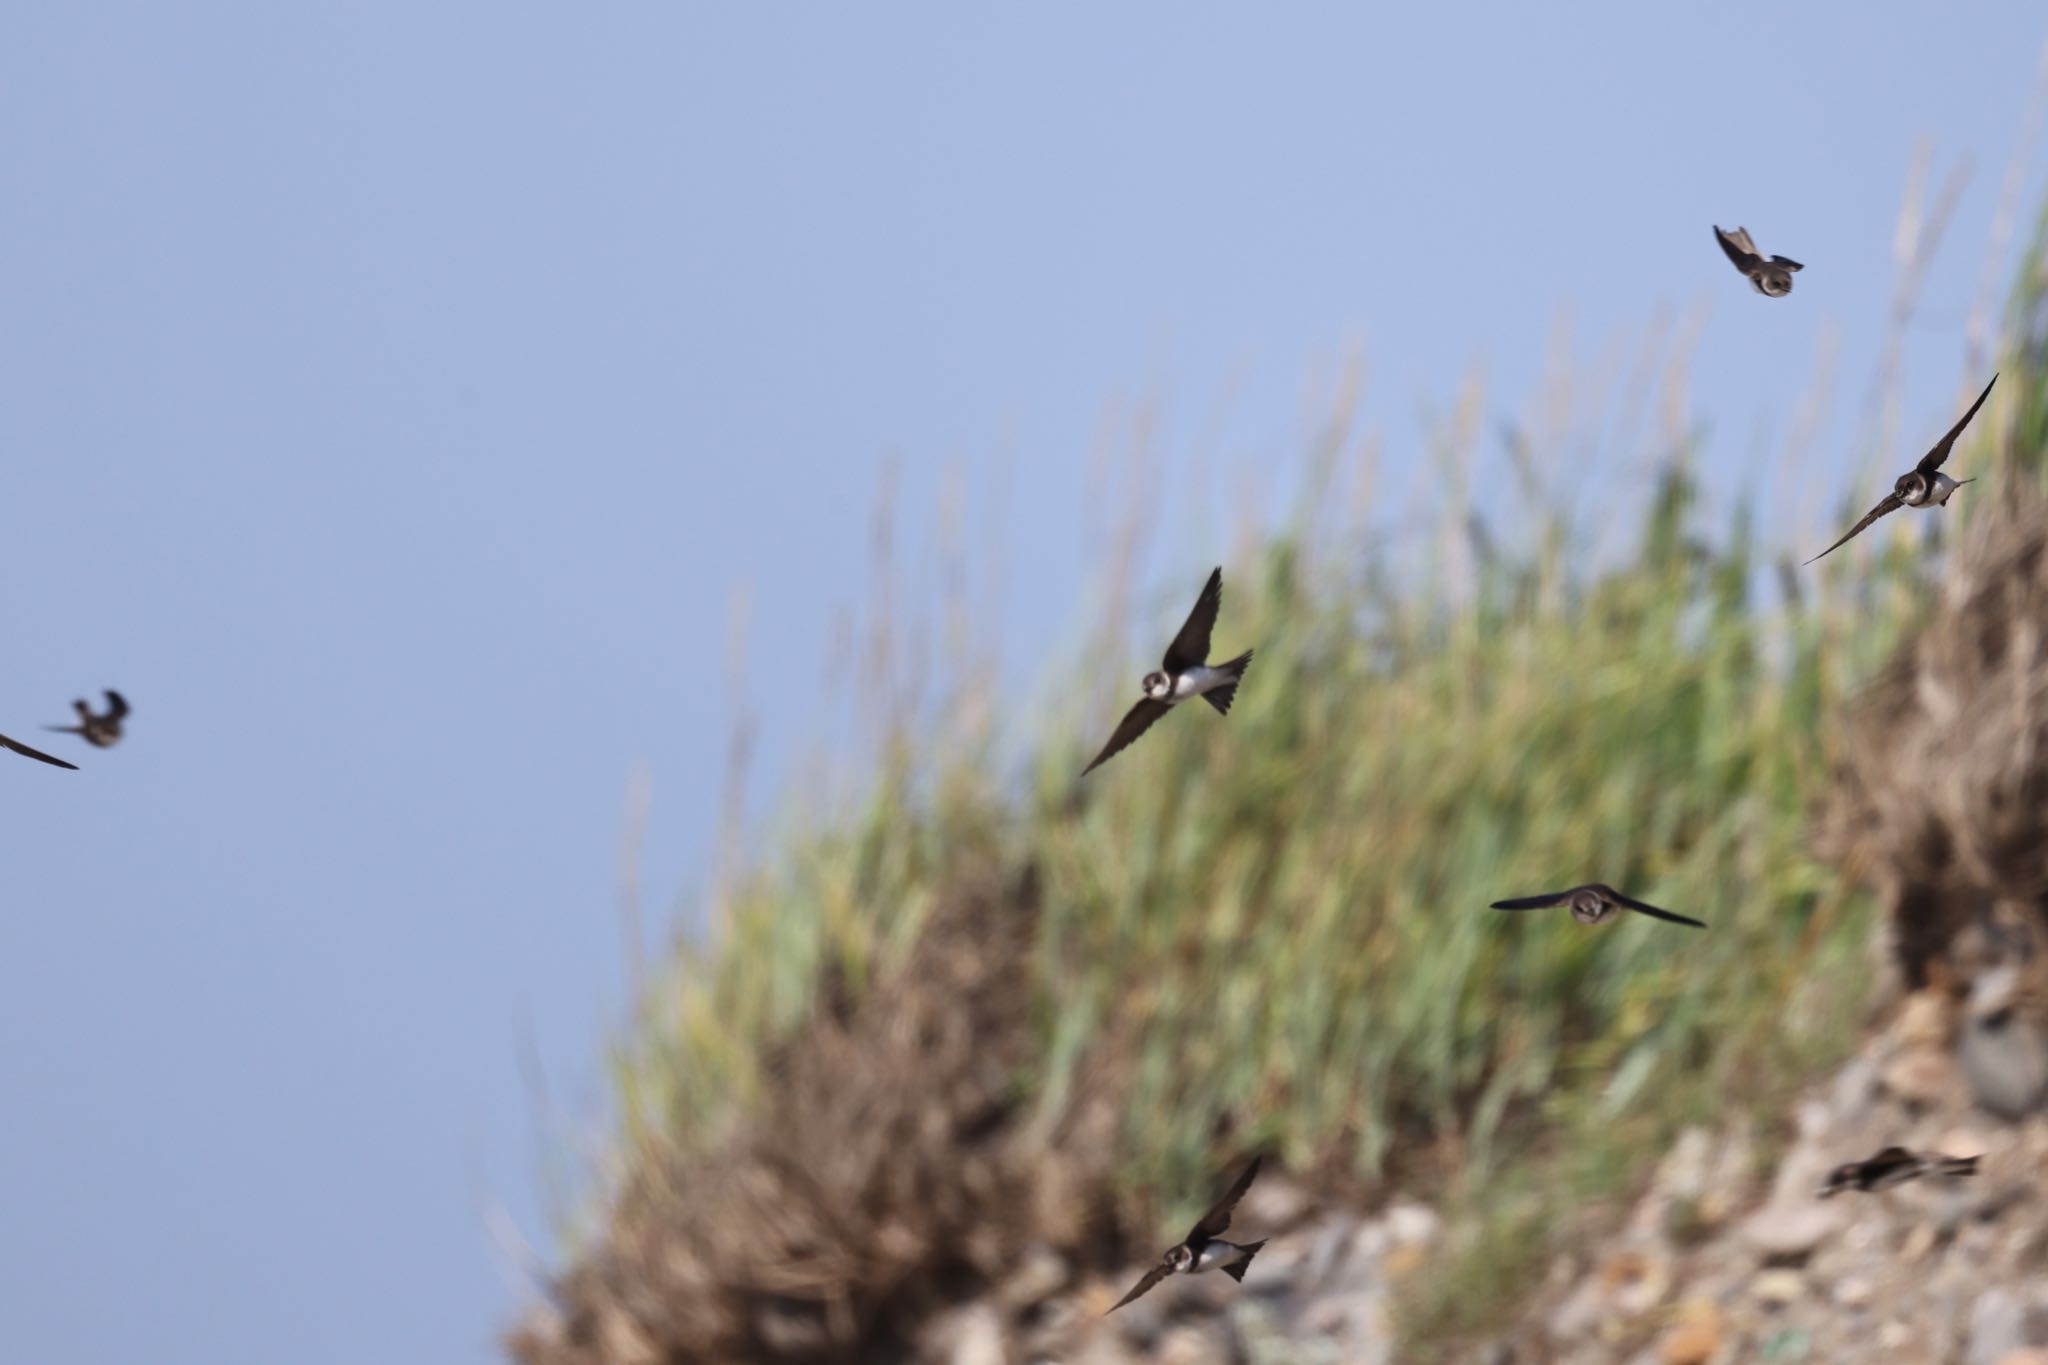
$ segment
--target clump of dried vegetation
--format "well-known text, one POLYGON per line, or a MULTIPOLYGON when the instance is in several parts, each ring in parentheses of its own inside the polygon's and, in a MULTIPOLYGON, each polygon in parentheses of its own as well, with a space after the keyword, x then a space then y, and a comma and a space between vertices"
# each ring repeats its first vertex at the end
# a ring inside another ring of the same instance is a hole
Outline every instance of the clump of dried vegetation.
POLYGON ((2023 290, 2016 385, 2003 429, 1987 432, 1979 447, 1991 458, 1984 492, 1941 577, 1924 584, 1914 626, 1888 665, 1849 710, 1840 730, 1836 776, 1828 788, 1816 844, 1823 857, 1876 888, 1888 913, 1893 962, 1906 985, 1925 986, 1959 933, 1998 900, 2048 907, 2048 503, 2038 479, 2048 452, 2048 409, 2040 374, 2048 333, 2035 290, 2023 290))
POLYGON ((1017 967, 1032 955, 1039 896, 1028 884, 1003 888, 990 881, 953 887, 900 961, 858 999, 842 982, 824 983, 812 1018, 764 1059, 764 1091, 745 1129, 711 1151, 638 1164, 594 1251, 559 1284, 556 1312, 534 1317, 513 1341, 520 1357, 566 1363, 716 1359, 831 1360, 900 1340, 933 1308, 1002 1272, 1017 1239, 1069 1245, 1086 1227, 1085 1189, 1105 1178, 1100 1153, 1070 1121, 1044 1132, 1020 1121, 1037 1049, 1033 983, 1017 967))
MULTIPOLYGON (((1095 730, 1045 736, 1022 796, 991 777, 984 715, 964 709, 891 728, 877 783, 855 815, 827 823, 721 890, 711 936, 646 989, 643 1028, 620 1055, 621 1170, 593 1236, 511 1340, 528 1365, 900 1358, 929 1314, 1001 1278, 1032 1243, 1100 1262, 1174 1224, 1236 1151, 1262 1146, 1341 1197, 1371 1201, 1398 1179, 1454 1211, 1467 1262, 1440 1266, 1406 1324, 1417 1340, 1477 1331, 1585 1209, 1637 1176, 1663 1136, 1741 1093, 1761 1105, 1844 1046, 1867 996, 1856 894, 1809 846, 1823 798, 1821 851, 1899 906, 1904 939, 1984 879, 2048 891, 2047 522, 2032 482, 2048 431, 2048 247, 2036 243, 2003 367, 2002 470, 1947 523, 1967 527, 1945 582, 1900 548, 1932 525, 1901 517, 1865 537, 1853 584, 1832 566, 1818 591, 1771 592, 1788 563, 1756 549, 1749 505, 1706 506, 1694 476, 1699 436, 1683 417, 1684 346, 1622 386, 1662 385, 1664 426, 1620 453, 1657 469, 1640 535, 1627 545, 1587 534, 1609 512, 1550 495, 1543 467, 1585 469, 1607 456, 1566 413, 1509 443, 1519 498, 1515 534, 1496 535, 1471 497, 1481 393, 1471 385, 1443 453, 1462 467, 1425 570, 1396 572, 1357 550, 1373 538, 1326 509, 1373 506, 1373 444, 1355 431, 1356 388, 1343 385, 1315 442, 1301 515, 1230 571, 1227 638, 1258 642, 1257 680, 1223 725, 1167 725, 1078 795, 1071 782, 1095 730), (1711 922, 1712 933, 1508 933, 1483 907, 1502 892, 1596 876, 1711 922), (1829 723, 1903 636, 1899 658, 1829 746, 1829 723)), ((1116 645, 1095 649, 1083 688, 1110 715, 1101 680, 1125 675, 1116 645)), ((1980 460, 1990 436, 1978 431, 1957 457, 1980 460)))

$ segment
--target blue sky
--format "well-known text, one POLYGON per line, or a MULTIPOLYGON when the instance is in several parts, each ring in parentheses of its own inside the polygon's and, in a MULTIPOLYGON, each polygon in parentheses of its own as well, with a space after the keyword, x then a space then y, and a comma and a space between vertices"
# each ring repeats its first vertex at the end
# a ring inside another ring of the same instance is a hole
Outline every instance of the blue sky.
MULTIPOLYGON (((1157 402, 1155 457, 1188 507, 1297 474, 1310 379, 1362 342, 1396 510, 1429 483, 1427 426, 1483 358, 1494 418, 1532 394, 1563 307, 1585 362, 1634 347, 1658 311, 1702 320, 1692 389, 1716 476, 1756 475, 1792 420, 1830 329, 1841 351, 1809 501, 1870 470, 1855 445, 1891 299, 1893 230, 1916 139, 1975 167, 1903 355, 1902 442, 1932 441, 1976 388, 1960 340, 2048 24, 2030 2, 1908 7, 1827 2, 1776 13, 1613 6, 1035 7, 993 20, 950 7, 239 5, 15 6, 0 27, 0 436, 8 493, 0 730, 26 738, 80 695, 116 685, 135 703, 131 740, 71 774, 0 760, 0 818, 12 833, 0 1003, 0 1319, 22 1360, 224 1362, 482 1361, 521 1294, 486 1225, 491 1204, 546 1247, 543 1175, 563 1133, 538 1134, 520 1052, 531 1045, 568 1133, 602 1134, 602 1044, 626 1006, 617 855, 629 775, 650 773, 649 937, 672 932, 706 872, 735 697, 726 658, 733 600, 745 595, 757 810, 840 725, 830 639, 867 580, 868 511, 886 461, 900 470, 905 577, 934 586, 932 522, 949 478, 1007 564, 981 623, 1025 677, 1046 650, 1072 657, 1102 564, 1093 467, 1106 413, 1157 402), (1756 298, 1712 247, 1715 220, 1808 263, 1790 300, 1756 298)), ((1152 547, 1141 580, 1174 604, 1230 549, 1225 526, 1190 516, 1178 545, 1152 547)), ((2044 192, 2040 145, 2025 164, 2021 236, 2044 192)))

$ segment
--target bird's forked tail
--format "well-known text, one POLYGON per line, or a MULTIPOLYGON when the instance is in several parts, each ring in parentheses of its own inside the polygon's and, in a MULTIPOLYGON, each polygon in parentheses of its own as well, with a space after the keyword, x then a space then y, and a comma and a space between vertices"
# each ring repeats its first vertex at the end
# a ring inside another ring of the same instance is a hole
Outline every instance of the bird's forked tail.
POLYGON ((1201 695, 1222 714, 1228 715, 1238 685, 1245 673, 1252 659, 1254 651, 1248 650, 1231 660, 1212 665, 1217 670, 1229 674, 1231 679, 1228 684, 1210 689, 1201 695))
POLYGON ((1235 1281, 1241 1283, 1245 1272, 1256 1253, 1266 1244, 1267 1238, 1260 1241, 1242 1245, 1244 1254, 1241 1259, 1220 1268, 1235 1281))

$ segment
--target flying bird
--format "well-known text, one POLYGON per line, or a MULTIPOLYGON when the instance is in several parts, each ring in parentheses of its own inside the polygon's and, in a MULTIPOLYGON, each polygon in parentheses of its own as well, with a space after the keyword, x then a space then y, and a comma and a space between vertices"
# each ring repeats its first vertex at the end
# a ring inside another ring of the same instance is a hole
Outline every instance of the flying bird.
POLYGON ((108 710, 103 714, 95 714, 89 704, 83 699, 74 700, 74 707, 82 722, 75 726, 44 726, 46 730, 62 733, 78 734, 95 747, 110 748, 122 737, 122 723, 130 709, 124 698, 116 691, 107 688, 104 693, 108 710))
POLYGON ((1764 258, 1758 250, 1746 229, 1739 227, 1731 233, 1715 226, 1714 230, 1719 244, 1737 269, 1749 278, 1756 291, 1768 297, 1781 297, 1791 293, 1793 286, 1792 273, 1804 269, 1801 263, 1779 256, 1764 258))
POLYGON ((1194 1225, 1183 1242, 1166 1251, 1161 1261, 1146 1272, 1139 1282, 1104 1314, 1111 1313, 1144 1295, 1171 1273, 1198 1273, 1219 1269, 1239 1283, 1254 1256, 1266 1244, 1266 1240, 1239 1245, 1221 1239, 1220 1234, 1229 1227, 1232 1211, 1258 1173, 1262 1157, 1253 1157, 1222 1198, 1194 1225))
POLYGON ((1856 536, 1876 520, 1902 507, 1919 507, 1945 504, 1955 489, 1976 479, 1955 480, 1938 472, 1958 437, 1987 398, 1999 375, 1994 374, 1993 379, 1968 411, 1919 462, 1915 469, 1899 477, 1893 490, 1838 541, 1805 563, 1810 564, 1856 536))
POLYGON ((1923 1176, 1957 1178, 1975 1176, 1979 1156, 1958 1158, 1930 1153, 1917 1153, 1893 1145, 1866 1160, 1843 1164, 1832 1171, 1818 1192, 1818 1197, 1827 1198, 1850 1189, 1867 1192, 1886 1190, 1923 1176))
POLYGON ((54 757, 3 735, 0 735, 0 746, 23 755, 60 768, 76 770, 76 765, 54 757))
POLYGON ((1196 695, 1227 716, 1237 688, 1254 654, 1250 649, 1233 659, 1212 665, 1207 663, 1211 634, 1219 610, 1222 586, 1221 567, 1214 569, 1184 625, 1164 655, 1162 670, 1146 674, 1141 683, 1143 695, 1124 716, 1104 748, 1082 772, 1083 777, 1133 742, 1174 706, 1196 695))
POLYGON ((1493 902, 1491 908, 1512 911, 1524 911, 1568 905, 1574 919, 1583 924, 1598 924, 1625 908, 1662 920, 1703 928, 1708 927, 1701 921, 1665 910, 1628 897, 1603 884, 1594 883, 1564 891, 1493 902))

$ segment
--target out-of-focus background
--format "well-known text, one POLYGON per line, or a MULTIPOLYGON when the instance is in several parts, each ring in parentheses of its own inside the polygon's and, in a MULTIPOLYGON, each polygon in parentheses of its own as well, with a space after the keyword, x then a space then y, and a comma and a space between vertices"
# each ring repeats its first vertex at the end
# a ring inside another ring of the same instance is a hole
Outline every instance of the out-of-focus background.
POLYGON ((8 1360, 459 1361, 520 1359, 1370 1359, 1531 1348, 1579 1358, 1922 1359, 2022 1347, 2039 1215, 1897 1202, 1861 1241, 1785 1201, 1819 1155, 1913 1137, 2005 1152, 1992 1192, 2025 1189, 2033 1103, 2031 687, 2030 584, 2044 415, 2042 14, 2012 0, 1967 8, 1825 4, 1786 13, 1332 7, 1223 17, 1160 4, 1083 15, 640 6, 583 15, 481 5, 43 7, 0 19, 0 444, 7 474, 5 731, 76 759, 77 774, 0 756, 9 873, 0 981, 0 1310, 8 1360), (1076 790, 1072 784, 1215 563, 1227 573, 1218 649, 1260 651, 1233 716, 1180 715, 1076 790), (1273 1154, 1245 1220, 1276 1237, 1239 1295, 1174 1283, 1104 1325, 1100 1312, 1249 1149, 1273 1154), (1940 515, 1899 515, 1803 570, 2003 370, 1951 468, 1981 478, 1940 515), (1493 916, 1487 900, 1600 876, 1712 923, 1711 932, 1493 916), (1758 298, 1713 245, 1715 222, 1807 263, 1789 299, 1758 298), (110 685, 134 703, 130 738, 104 754, 37 729, 110 685))

